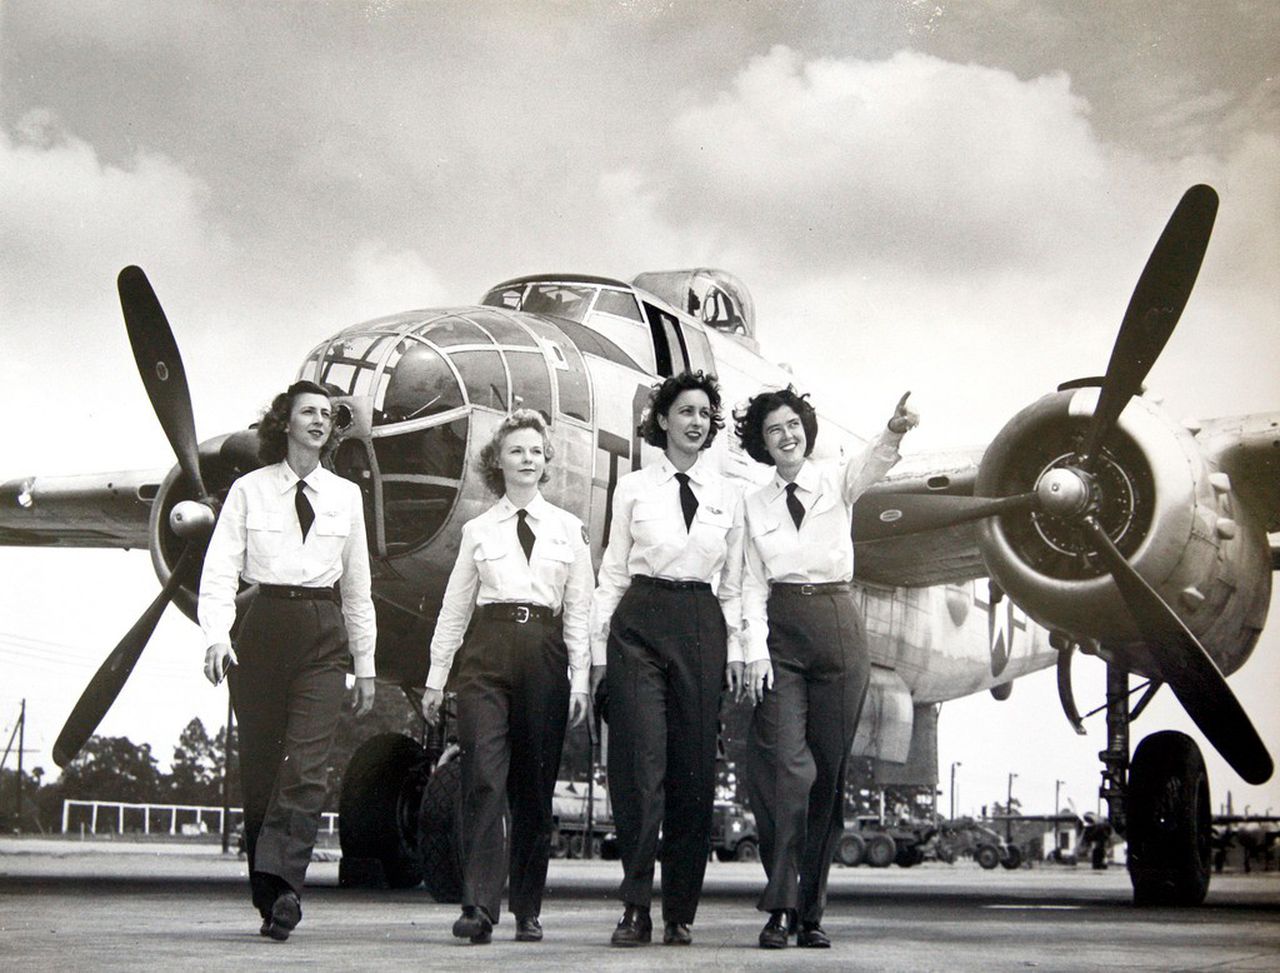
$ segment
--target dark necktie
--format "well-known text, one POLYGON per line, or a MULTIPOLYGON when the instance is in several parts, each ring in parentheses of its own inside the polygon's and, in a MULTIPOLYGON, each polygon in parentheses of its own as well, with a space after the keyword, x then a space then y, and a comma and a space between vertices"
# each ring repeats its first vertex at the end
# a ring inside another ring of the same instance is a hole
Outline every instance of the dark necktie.
POLYGON ((798 532, 805 515, 805 508, 803 504, 796 496, 797 484, 793 482, 787 484, 785 488, 787 494, 786 505, 789 511, 795 526, 798 532))
POLYGON ((527 522, 527 510, 522 508, 516 511, 518 521, 516 530, 517 536, 527 561, 531 560, 531 554, 537 537, 527 522))
POLYGON ((684 519, 687 531, 690 528, 698 507, 698 501, 689 484, 689 477, 686 473, 676 472, 675 477, 679 483, 679 496, 684 519))
POLYGON ((315 518, 314 509, 304 493, 305 483, 301 479, 296 485, 295 506, 301 528, 302 535, 304 542, 315 518))

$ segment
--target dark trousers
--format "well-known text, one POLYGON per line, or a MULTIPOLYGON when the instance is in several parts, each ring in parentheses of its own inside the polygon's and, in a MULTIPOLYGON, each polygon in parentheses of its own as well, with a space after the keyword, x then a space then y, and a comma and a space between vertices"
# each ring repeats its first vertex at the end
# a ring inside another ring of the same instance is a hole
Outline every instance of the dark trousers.
POLYGON ((545 885, 553 826, 553 797, 564 741, 569 700, 568 657, 560 622, 515 621, 478 620, 468 635, 453 684, 457 697, 462 789, 463 906, 483 907, 493 921, 498 921, 503 885, 509 874, 509 908, 518 917, 539 916, 545 885), (509 860, 506 837, 506 819, 509 812, 511 822, 509 860))
POLYGON ((243 620, 236 647, 239 664, 229 671, 230 690, 239 727, 240 766, 244 812, 244 826, 254 904, 266 915, 277 893, 286 887, 301 893, 327 791, 327 759, 345 698, 345 674, 349 657, 346 631, 338 604, 323 600, 283 600, 258 596, 243 620))
POLYGON ((726 659, 726 628, 719 603, 710 590, 672 590, 634 584, 625 593, 612 617, 607 652, 608 708, 608 777, 624 875, 618 894, 625 902, 647 907, 651 904, 655 861, 661 832, 663 919, 669 922, 693 923, 709 854, 715 783, 715 764, 718 717, 726 659))
POLYGON ((801 921, 820 922, 825 907, 828 875, 833 854, 843 830, 844 783, 850 751, 869 680, 869 662, 863 625, 851 593, 804 595, 773 593, 768 601, 768 641, 775 684, 754 711, 748 738, 748 793, 757 826, 768 883, 757 904, 760 910, 796 909, 801 921))

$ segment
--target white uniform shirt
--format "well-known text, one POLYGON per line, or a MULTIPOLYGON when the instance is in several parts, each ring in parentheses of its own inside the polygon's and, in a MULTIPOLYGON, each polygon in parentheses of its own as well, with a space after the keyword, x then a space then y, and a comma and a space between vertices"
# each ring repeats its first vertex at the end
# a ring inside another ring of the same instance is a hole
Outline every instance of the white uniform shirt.
POLYGON ((709 582, 719 599, 728 631, 728 662, 743 660, 740 646, 743 522, 741 491, 700 458, 688 471, 690 486, 699 503, 691 528, 686 529, 675 475, 677 471, 665 455, 655 464, 621 477, 613 495, 611 528, 594 597, 591 652, 593 665, 606 665, 609 623, 634 574, 670 579, 709 582))
POLYGON ((517 536, 517 509, 505 496, 493 506, 464 525, 458 556, 450 576, 430 648, 431 664, 426 687, 442 690, 476 605, 501 602, 541 605, 563 613, 564 639, 568 650, 571 692, 588 693, 590 657, 588 627, 593 580, 591 558, 583 524, 576 516, 546 501, 539 493, 527 506, 527 521, 536 538, 530 559, 526 558, 517 536))
POLYGON ((376 620, 371 595, 370 569, 361 491, 357 485, 319 466, 305 478, 305 493, 316 515, 304 543, 295 507, 297 476, 285 461, 247 473, 233 483, 220 514, 205 557, 199 588, 198 618, 208 645, 230 642, 238 582, 317 587, 339 584, 345 623, 356 677, 372 677, 375 673, 376 620))
POLYGON ((776 473, 770 482, 748 496, 745 502, 746 546, 746 569, 743 580, 744 642, 747 663, 768 659, 766 606, 771 582, 798 583, 848 582, 853 578, 852 506, 865 490, 884 476, 900 457, 897 447, 903 435, 885 429, 857 456, 846 462, 842 469, 820 468, 807 459, 796 476, 796 498, 805 506, 806 513, 797 531, 786 503, 786 481, 776 473))

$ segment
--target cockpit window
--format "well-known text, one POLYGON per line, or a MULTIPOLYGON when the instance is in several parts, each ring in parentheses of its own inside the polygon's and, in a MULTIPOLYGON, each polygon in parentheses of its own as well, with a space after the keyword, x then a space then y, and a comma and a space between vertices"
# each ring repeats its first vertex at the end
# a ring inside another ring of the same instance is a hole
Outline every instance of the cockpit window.
POLYGON ((547 283, 533 283, 524 298, 521 309, 527 312, 559 317, 581 322, 589 311, 597 288, 587 286, 547 283))
POLYGON ((447 411, 464 405, 461 390, 451 368, 439 354, 427 346, 411 338, 403 338, 392 353, 375 397, 373 422, 374 426, 407 421, 447 411))
POLYGON ((490 351, 454 351, 450 355, 464 381, 468 397, 473 405, 505 412, 508 408, 509 396, 507 375, 502 357, 496 350, 490 351))
POLYGON ((515 285, 492 290, 485 295, 481 303, 487 306, 506 308, 512 310, 519 310, 522 298, 527 285, 522 283, 515 285))

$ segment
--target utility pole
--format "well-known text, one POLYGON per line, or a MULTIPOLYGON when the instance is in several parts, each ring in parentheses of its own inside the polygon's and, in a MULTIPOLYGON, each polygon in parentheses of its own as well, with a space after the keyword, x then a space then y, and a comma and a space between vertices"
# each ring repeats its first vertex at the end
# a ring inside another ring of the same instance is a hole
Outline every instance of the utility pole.
POLYGON ((222 821, 221 850, 224 855, 228 854, 230 846, 230 772, 229 768, 231 740, 233 730, 234 712, 230 692, 228 687, 228 705, 224 736, 223 768, 221 785, 222 797, 222 821))
POLYGON ((1008 786, 1006 806, 1006 840, 1012 842, 1012 784, 1014 779, 1018 776, 1016 773, 1010 772, 1008 776, 1008 786))
POLYGON ((955 820, 957 805, 956 798, 956 771, 957 767, 962 766, 962 762, 956 761, 951 763, 950 778, 950 819, 955 820))
POLYGON ((17 761, 17 783, 15 803, 15 826, 21 829, 22 782, 23 770, 23 761, 25 730, 25 706, 26 702, 25 697, 22 701, 18 726, 19 730, 17 761))

